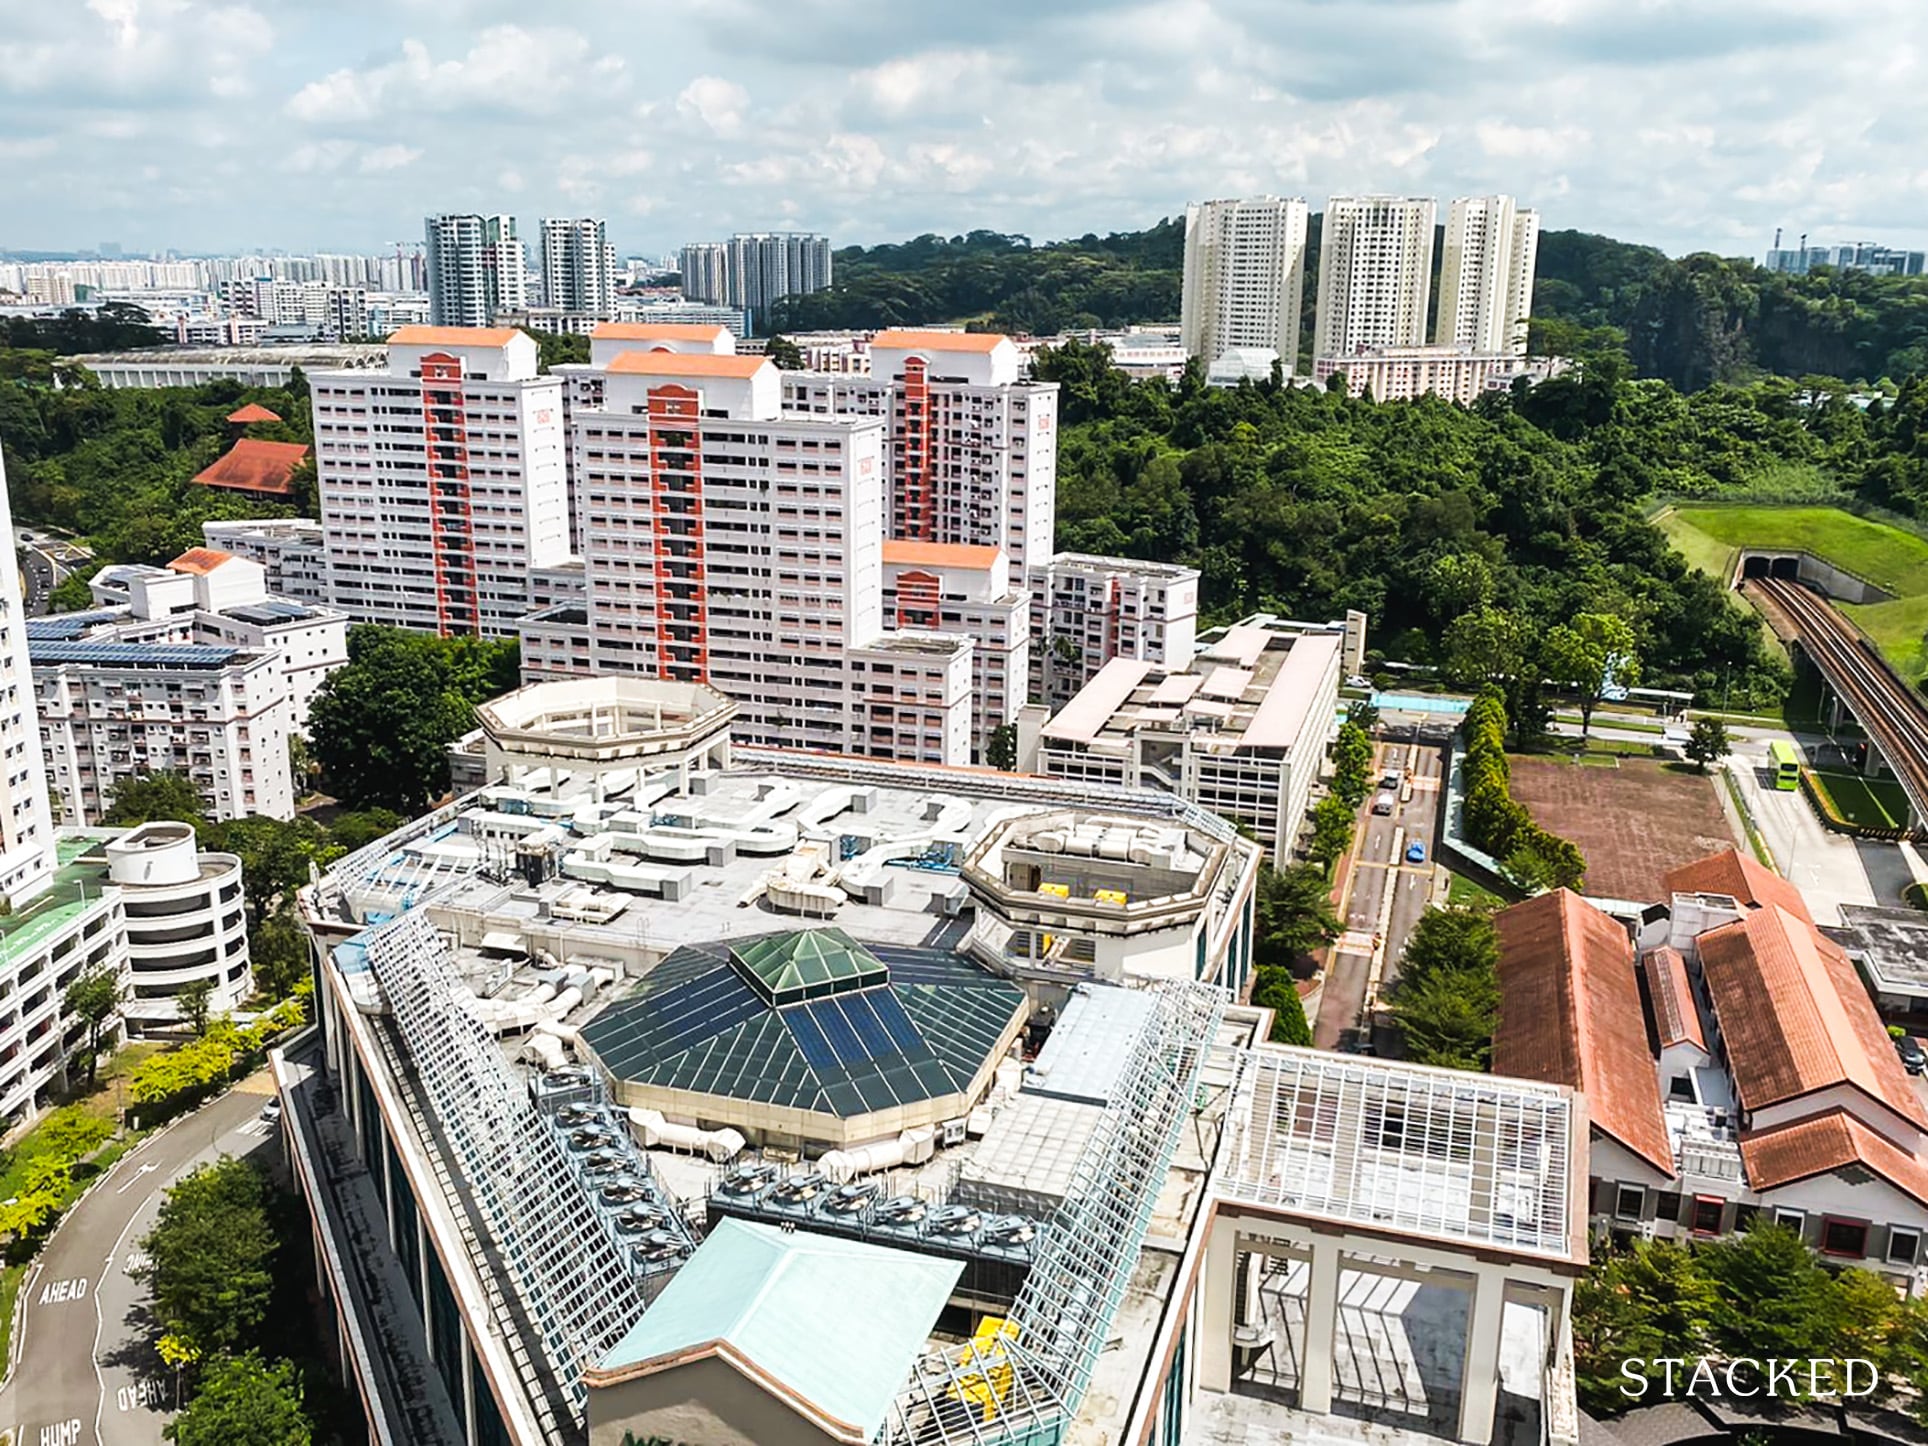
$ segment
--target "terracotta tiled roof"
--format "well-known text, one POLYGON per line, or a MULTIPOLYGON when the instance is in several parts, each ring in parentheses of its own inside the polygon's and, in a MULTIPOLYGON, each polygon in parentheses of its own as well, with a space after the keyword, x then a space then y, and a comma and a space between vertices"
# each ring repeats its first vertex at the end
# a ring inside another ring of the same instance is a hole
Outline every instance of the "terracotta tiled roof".
POLYGON ((1729 895, 1752 909, 1774 903, 1811 925, 1813 919, 1797 887, 1781 876, 1735 850, 1730 849, 1667 872, 1663 881, 1668 893, 1709 893, 1729 895))
POLYGON ((1009 340, 1005 335, 994 333, 970 333, 923 330, 886 330, 873 337, 870 344, 873 349, 892 349, 987 353, 1009 340))
POLYGON ((1755 1191, 1764 1191, 1858 1164, 1923 1204, 1928 1206, 1928 1165, 1840 1108, 1822 1114, 1766 1130, 1743 1132, 1738 1142, 1748 1183, 1755 1191))
POLYGON ((290 475, 310 451, 305 444, 269 441, 244 436, 223 456, 195 477, 195 482, 211 487, 277 496, 290 495, 290 475))
POLYGON ((621 353, 611 360, 606 369, 609 373, 652 375, 675 377, 716 377, 749 378, 765 367, 774 366, 765 356, 748 355, 678 354, 661 351, 635 351, 621 353))
POLYGON ((993 545, 952 544, 909 540, 885 540, 882 544, 882 561, 887 564, 951 567, 982 571, 990 569, 996 562, 1000 549, 993 545))
POLYGON ((1493 1072, 1566 1085, 1585 1094, 1591 1124, 1669 1176, 1675 1173, 1653 1058, 1649 1051, 1631 944, 1623 927, 1569 890, 1558 890, 1509 908, 1495 918, 1499 939, 1500 1016, 1493 1047, 1493 1072))
POLYGON ((408 325, 398 329, 388 337, 388 344, 398 346, 436 346, 503 347, 520 333, 516 327, 473 327, 408 325))
POLYGON ((198 547, 187 551, 168 564, 172 570, 195 574, 206 574, 233 558, 233 554, 212 548, 198 547))
POLYGON ((1750 1112, 1837 1086, 1852 1087, 1927 1131, 1928 1118, 1853 966, 1842 950, 1789 910, 1770 904, 1737 921, 1699 936, 1701 966, 1742 1107, 1750 1112))
POLYGON ((600 322, 590 333, 592 340, 646 341, 653 340, 670 340, 714 342, 727 329, 717 325, 657 323, 600 322))
POLYGON ((1649 951, 1642 962, 1659 1042, 1662 1048, 1681 1043, 1691 1043, 1706 1052, 1707 1042, 1683 956, 1669 946, 1649 951))
POLYGON ((248 403, 226 416, 226 422, 242 425, 266 422, 278 422, 283 419, 276 413, 256 403, 248 403))

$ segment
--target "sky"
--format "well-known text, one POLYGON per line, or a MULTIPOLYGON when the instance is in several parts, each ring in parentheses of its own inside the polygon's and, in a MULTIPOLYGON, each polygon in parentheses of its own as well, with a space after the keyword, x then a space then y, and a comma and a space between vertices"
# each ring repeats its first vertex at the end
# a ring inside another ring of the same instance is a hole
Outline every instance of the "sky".
POLYGON ((383 0, 0 0, 0 248, 381 251, 420 239, 422 215, 439 210, 606 217, 618 253, 652 255, 742 229, 824 230, 841 246, 984 228, 1045 239, 1143 227, 1208 196, 1361 193, 1451 195, 1505 191, 1539 208, 1547 229, 1581 228, 1667 248, 1760 255, 1779 225, 1816 243, 1866 239, 1928 248, 1928 7, 1919 0, 1080 0, 383 0))

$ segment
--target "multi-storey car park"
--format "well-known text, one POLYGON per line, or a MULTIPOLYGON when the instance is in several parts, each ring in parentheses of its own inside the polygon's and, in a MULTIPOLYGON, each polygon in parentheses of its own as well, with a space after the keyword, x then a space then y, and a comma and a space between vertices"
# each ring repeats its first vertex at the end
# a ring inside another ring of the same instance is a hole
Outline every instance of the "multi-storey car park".
POLYGON ((1565 1308, 1579 1267, 1585 1115, 1565 1088, 1261 1046, 1268 1016, 1237 1004, 1259 851, 1228 825, 1167 795, 985 772, 764 752, 730 742, 731 703, 702 687, 609 678, 527 688, 483 711, 478 790, 337 864, 302 900, 317 946, 317 1026, 273 1061, 294 1168, 313 1213, 319 1284, 339 1315, 338 1345, 378 1441, 880 1443, 1205 1443, 1296 1406, 1302 1421, 1371 1406, 1398 1428, 1457 1440, 1576 1440, 1565 1308), (1013 952, 1011 929, 1052 933, 1013 952))
POLYGON ((1361 620, 1319 625, 1250 619, 1207 640, 1195 657, 1161 666, 1140 657, 1115 656, 1053 717, 1037 706, 1023 710, 1018 725, 1019 766, 1065 780, 1165 790, 1248 825, 1275 856, 1288 857, 1305 816, 1335 721, 1342 661, 1359 649, 1361 620))

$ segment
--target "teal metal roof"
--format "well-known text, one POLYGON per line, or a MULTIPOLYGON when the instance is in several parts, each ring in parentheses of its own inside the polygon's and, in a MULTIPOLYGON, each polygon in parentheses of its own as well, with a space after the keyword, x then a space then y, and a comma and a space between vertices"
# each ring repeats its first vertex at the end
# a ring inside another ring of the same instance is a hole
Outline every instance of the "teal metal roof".
POLYGON ((724 1342, 819 1410, 871 1438, 883 1423, 895 1395, 922 1350, 964 1267, 962 1263, 829 1236, 796 1233, 725 1218, 601 1364, 609 1372, 724 1342))

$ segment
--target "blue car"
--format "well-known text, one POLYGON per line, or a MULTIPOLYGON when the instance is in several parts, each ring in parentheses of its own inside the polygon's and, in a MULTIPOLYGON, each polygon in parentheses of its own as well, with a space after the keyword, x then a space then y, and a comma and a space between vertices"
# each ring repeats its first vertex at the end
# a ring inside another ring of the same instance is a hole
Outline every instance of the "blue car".
POLYGON ((1405 855, 1406 861, 1410 863, 1424 863, 1426 859, 1426 848, 1424 842, 1414 841, 1407 847, 1405 855))

